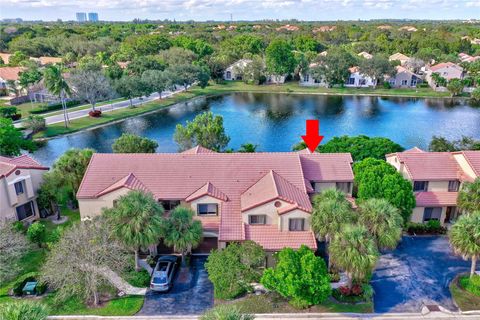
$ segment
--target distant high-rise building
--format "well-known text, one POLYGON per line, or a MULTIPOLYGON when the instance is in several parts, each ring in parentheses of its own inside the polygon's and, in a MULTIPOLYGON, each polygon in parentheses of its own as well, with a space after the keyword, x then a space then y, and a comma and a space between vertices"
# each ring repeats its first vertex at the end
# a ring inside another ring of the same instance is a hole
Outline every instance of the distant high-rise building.
POLYGON ((98 13, 94 12, 89 12, 88 15, 88 21, 91 22, 98 22, 98 13))
POLYGON ((76 18, 77 22, 86 22, 87 20, 87 16, 85 12, 77 12, 76 14, 76 18))

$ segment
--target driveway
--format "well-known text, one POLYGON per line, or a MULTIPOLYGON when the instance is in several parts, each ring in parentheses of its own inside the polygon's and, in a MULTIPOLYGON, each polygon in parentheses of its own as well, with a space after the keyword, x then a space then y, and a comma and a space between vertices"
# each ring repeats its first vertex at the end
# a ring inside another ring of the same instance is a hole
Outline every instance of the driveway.
POLYGON ((204 267, 206 257, 192 257, 191 268, 185 272, 179 271, 175 280, 172 290, 167 293, 158 293, 150 291, 146 295, 143 307, 137 315, 142 315, 146 316, 155 315, 187 315, 202 314, 208 309, 213 307, 213 285, 208 279, 207 273, 204 267))
POLYGON ((446 237, 403 237, 402 241, 396 250, 382 255, 372 278, 372 284, 375 292, 374 299, 374 306, 375 312, 417 312, 421 311, 422 304, 438 304, 453 311, 457 309, 453 303, 448 287, 451 280, 459 273, 469 271, 470 263, 453 254, 446 237))

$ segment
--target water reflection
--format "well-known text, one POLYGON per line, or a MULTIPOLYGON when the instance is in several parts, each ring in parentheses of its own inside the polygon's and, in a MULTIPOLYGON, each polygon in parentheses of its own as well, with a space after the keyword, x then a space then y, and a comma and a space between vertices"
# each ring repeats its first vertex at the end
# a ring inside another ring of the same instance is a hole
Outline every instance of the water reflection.
POLYGON ((244 142, 258 143, 260 151, 290 151, 292 145, 298 142, 305 131, 305 119, 320 119, 322 132, 327 140, 336 135, 355 135, 386 136, 408 148, 414 146, 427 147, 432 135, 442 135, 452 139, 457 139, 464 135, 480 138, 480 109, 470 107, 465 101, 457 99, 417 99, 389 97, 303 95, 283 94, 235 93, 222 96, 195 99, 158 112, 133 118, 103 127, 50 140, 33 155, 40 161, 49 165, 68 148, 75 147, 82 148, 91 147, 100 152, 111 152, 112 142, 124 132, 133 133, 153 139, 159 143, 158 152, 177 152, 177 147, 172 139, 176 124, 189 122, 197 115, 208 110, 223 117, 227 133, 232 138, 228 147, 239 148, 244 142))

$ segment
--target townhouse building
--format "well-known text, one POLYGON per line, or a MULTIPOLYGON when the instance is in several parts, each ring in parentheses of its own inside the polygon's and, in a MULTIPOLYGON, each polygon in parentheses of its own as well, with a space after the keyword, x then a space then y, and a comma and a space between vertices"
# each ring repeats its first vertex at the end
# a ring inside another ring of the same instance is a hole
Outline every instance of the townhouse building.
POLYGON ((141 190, 152 194, 163 206, 167 211, 179 205, 191 208, 195 213, 195 219, 201 220, 203 227, 203 243, 197 249, 196 253, 207 253, 213 248, 224 248, 228 243, 249 240, 257 242, 268 252, 274 252, 286 247, 298 248, 303 244, 313 249, 317 248, 316 238, 310 227, 310 216, 312 212, 311 197, 324 189, 334 187, 344 191, 351 199, 353 182, 352 159, 350 153, 328 154, 312 153, 308 151, 279 153, 217 153, 201 147, 197 147, 181 153, 169 154, 94 154, 91 160, 77 194, 81 218, 85 220, 101 214, 102 208, 112 207, 117 199, 131 190, 141 190))
POLYGON ((471 182, 480 177, 480 151, 442 152, 427 152, 418 148, 414 148, 406 151, 386 155, 386 161, 395 167, 404 177, 412 182, 416 200, 416 209, 415 207, 410 221, 420 223, 432 220, 439 220, 443 225, 448 224, 456 220, 461 213, 457 206, 457 201, 458 193, 463 183, 467 182, 471 182))
POLYGON ((43 175, 48 168, 43 166, 32 158, 26 155, 13 158, 0 157, 0 224, 17 221, 25 222, 26 223, 39 218, 39 211, 37 203, 37 191, 43 179, 43 175))

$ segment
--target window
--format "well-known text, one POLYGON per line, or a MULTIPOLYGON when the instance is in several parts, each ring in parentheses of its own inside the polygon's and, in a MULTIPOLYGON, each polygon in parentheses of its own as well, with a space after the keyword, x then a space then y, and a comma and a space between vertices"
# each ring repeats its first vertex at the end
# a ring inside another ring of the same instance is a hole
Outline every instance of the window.
POLYGON ((351 77, 350 77, 347 82, 348 85, 354 85, 355 83, 355 78, 351 77))
POLYGON ((359 85, 362 86, 366 85, 366 79, 363 79, 363 78, 359 80, 359 85))
POLYGON ((347 194, 350 193, 350 182, 337 182, 336 185, 336 189, 343 192, 347 194))
POLYGON ((440 207, 426 207, 424 210, 424 214, 423 221, 425 222, 431 220, 440 220, 440 219, 442 212, 442 208, 440 207))
POLYGON ((318 84, 321 83, 321 79, 314 79, 314 83, 318 84))
POLYGON ((226 74, 226 79, 231 79, 231 71, 227 71, 226 74))
POLYGON ((180 200, 162 200, 160 202, 165 211, 169 211, 172 210, 179 205, 180 205, 180 200))
POLYGON ((415 87, 417 84, 417 79, 416 78, 412 78, 410 85, 411 87, 415 87))
POLYGON ((408 84, 408 80, 402 80, 401 85, 403 86, 407 86, 408 84))
POLYGON ((17 195, 23 194, 24 192, 23 181, 18 181, 20 182, 16 182, 14 185, 16 192, 17 195))
POLYGON ((459 183, 460 185, 459 181, 455 180, 451 181, 449 181, 448 187, 448 191, 451 192, 457 192, 459 189, 459 183))
POLYGON ((199 215, 218 215, 218 204, 198 204, 197 209, 198 216, 199 215))
POLYGON ((293 219, 289 219, 289 231, 304 231, 304 225, 305 219, 303 218, 291 218, 293 219))
POLYGON ((249 224, 254 225, 265 225, 266 223, 266 215, 249 215, 249 224))
POLYGON ((32 216, 36 215, 35 214, 34 206, 32 201, 29 202, 17 207, 16 209, 17 215, 18 220, 20 221, 32 216))
POLYGON ((427 191, 428 189, 428 182, 426 181, 414 181, 413 190, 414 191, 427 191))
POLYGON ((396 82, 395 79, 391 79, 390 78, 389 83, 391 86, 395 86, 396 82))
POLYGON ((305 82, 309 82, 309 74, 305 74, 303 77, 303 81, 305 82))

